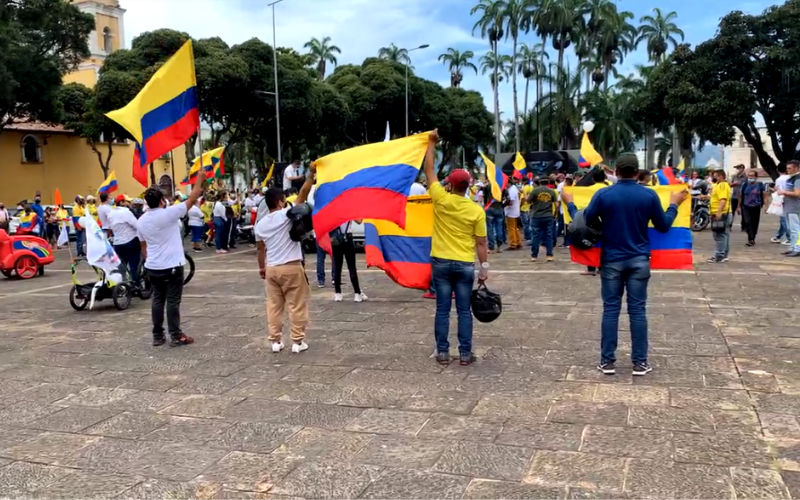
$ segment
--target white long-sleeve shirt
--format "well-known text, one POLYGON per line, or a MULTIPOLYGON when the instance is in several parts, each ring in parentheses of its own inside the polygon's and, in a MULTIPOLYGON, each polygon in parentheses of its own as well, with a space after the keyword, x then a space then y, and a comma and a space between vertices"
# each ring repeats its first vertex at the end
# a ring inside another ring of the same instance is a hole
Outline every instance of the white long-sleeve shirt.
POLYGON ((214 205, 214 207, 212 213, 213 217, 220 217, 226 220, 227 220, 226 215, 226 209, 223 203, 219 201, 217 201, 214 205))
POLYGON ((127 243, 137 237, 138 229, 138 221, 131 211, 126 207, 116 207, 109 211, 107 217, 107 224, 106 228, 110 228, 114 236, 114 245, 122 245, 127 243))

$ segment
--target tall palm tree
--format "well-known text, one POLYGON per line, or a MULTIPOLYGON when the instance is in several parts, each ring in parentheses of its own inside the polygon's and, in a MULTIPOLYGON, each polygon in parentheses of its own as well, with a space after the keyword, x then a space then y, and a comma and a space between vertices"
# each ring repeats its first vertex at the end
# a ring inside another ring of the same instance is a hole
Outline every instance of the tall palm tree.
POLYGON ((627 54, 636 49, 636 39, 638 31, 629 21, 633 18, 633 14, 627 11, 619 12, 615 11, 603 19, 603 27, 598 36, 598 55, 603 64, 604 80, 604 90, 608 90, 609 80, 609 74, 613 66, 620 63, 627 54))
MULTIPOLYGON (((559 0, 531 0, 531 10, 532 14, 530 19, 531 27, 542 40, 542 46, 546 49, 548 38, 554 33, 553 24, 553 5, 559 0)), ((538 142, 538 151, 544 151, 544 134, 543 127, 537 124, 538 142)), ((542 100, 543 92, 543 76, 537 79, 537 103, 542 100)), ((544 49, 540 52, 540 66, 543 70, 545 66, 544 58, 547 54, 544 49)), ((537 117, 542 116, 537 111, 537 117)))
POLYGON ((531 79, 535 78, 538 84, 539 79, 543 77, 546 71, 544 66, 541 62, 541 58, 545 58, 550 59, 542 43, 535 43, 532 47, 525 43, 520 43, 518 69, 526 81, 524 100, 524 104, 522 112, 523 117, 528 113, 528 98, 529 84, 531 79))
POLYGON ((492 51, 489 51, 481 57, 479 62, 482 74, 490 73, 490 82, 497 96, 497 87, 496 83, 500 83, 509 77, 512 69, 512 59, 510 55, 496 54, 492 51))
POLYGON ((453 48, 448 48, 446 53, 441 54, 437 59, 448 66, 451 76, 451 87, 459 87, 463 77, 462 69, 472 69, 477 75, 477 67, 470 61, 474 56, 473 52, 468 50, 463 52, 453 48))
MULTIPOLYGON (((605 20, 617 12, 616 5, 610 0, 583 0, 581 6, 581 10, 587 21, 584 30, 579 31, 575 46, 575 51, 578 58, 579 67, 587 67, 582 65, 582 62, 596 57, 596 51, 598 44, 598 37, 605 24, 605 20)), ((585 82, 586 92, 590 91, 590 87, 592 80, 592 73, 587 71, 585 82)))
POLYGON ((501 0, 499 7, 506 33, 506 38, 512 37, 512 68, 515 68, 511 73, 513 102, 515 137, 515 142, 516 150, 519 151, 520 147, 519 120, 517 88, 516 81, 517 69, 517 47, 520 31, 528 32, 530 25, 531 5, 527 0, 501 0))
MULTIPOLYGON (((478 12, 480 17, 473 27, 473 32, 478 28, 482 37, 489 39, 491 49, 493 53, 495 62, 499 60, 498 55, 498 43, 504 34, 503 29, 502 0, 480 0, 480 2, 471 9, 470 14, 474 15, 478 12)), ((500 64, 494 64, 492 81, 494 91, 495 111, 495 154, 500 152, 501 141, 499 99, 498 90, 496 83, 500 81, 499 68, 500 64)))
POLYGON ((324 80, 326 71, 326 64, 329 63, 336 66, 337 62, 335 54, 341 54, 341 50, 338 46, 330 44, 332 37, 326 36, 321 40, 314 38, 304 44, 304 48, 309 49, 309 55, 313 64, 315 64, 320 80, 324 80))
POLYGON ((677 13, 672 11, 665 15, 662 12, 660 8, 657 7, 652 10, 655 15, 645 15, 640 18, 641 25, 638 30, 638 36, 635 43, 645 42, 647 49, 649 59, 654 62, 661 63, 665 58, 668 50, 671 44, 673 50, 679 43, 675 36, 679 36, 681 43, 684 39, 684 33, 677 25, 674 21, 677 17, 677 13))
MULTIPOLYGON (((634 109, 635 92, 604 92, 594 91, 586 96, 587 104, 587 118, 593 120, 597 124, 594 133, 594 144, 606 157, 617 158, 622 152, 632 150, 636 139, 642 135, 642 125, 635 116, 634 109)), ((623 85, 635 85, 637 82, 623 81, 623 85)))
POLYGON ((577 33, 584 29, 585 21, 583 13, 581 0, 558 0, 550 3, 549 6, 550 11, 548 15, 550 22, 551 35, 553 36, 552 47, 558 51, 558 66, 563 67, 564 54, 567 48, 571 45, 573 40, 577 37, 577 33))
POLYGON ((379 49, 378 56, 379 58, 403 64, 409 64, 410 61, 407 49, 397 47, 393 42, 387 47, 382 47, 379 49))
POLYGON ((581 111, 577 97, 580 91, 581 83, 580 72, 574 72, 551 63, 549 74, 547 78, 550 84, 550 92, 544 96, 538 107, 537 112, 548 118, 552 123, 552 127, 545 122, 540 128, 544 130, 549 130, 548 144, 558 147, 569 149, 577 145, 578 129, 582 120, 581 111))

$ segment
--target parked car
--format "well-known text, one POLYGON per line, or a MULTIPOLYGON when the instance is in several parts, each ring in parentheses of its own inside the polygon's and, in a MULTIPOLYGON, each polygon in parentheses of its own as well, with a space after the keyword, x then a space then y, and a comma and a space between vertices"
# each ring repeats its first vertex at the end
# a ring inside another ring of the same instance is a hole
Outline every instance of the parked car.
MULTIPOLYGON (((20 222, 19 217, 21 211, 16 208, 8 209, 10 218, 9 227, 9 234, 12 235, 16 234, 20 222)), ((67 221, 67 225, 70 239, 75 240, 75 230, 72 218, 72 205, 66 205, 63 207, 67 210, 69 217, 67 221)), ((44 205, 45 209, 49 207, 56 209, 58 208, 53 205, 44 205)))

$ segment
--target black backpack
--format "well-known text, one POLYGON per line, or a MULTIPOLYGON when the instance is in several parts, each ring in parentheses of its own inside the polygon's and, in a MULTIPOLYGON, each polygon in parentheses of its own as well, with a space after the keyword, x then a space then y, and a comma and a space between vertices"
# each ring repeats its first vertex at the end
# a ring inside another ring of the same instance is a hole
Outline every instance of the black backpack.
POLYGON ((300 242, 308 238, 313 230, 312 213, 312 207, 307 203, 303 203, 292 207, 287 211, 287 216, 291 222, 291 227, 289 233, 292 241, 300 242))
POLYGON ((583 210, 578 210, 567 228, 567 234, 570 244, 579 249, 587 250, 595 246, 602 239, 602 231, 600 227, 589 225, 585 218, 583 210))

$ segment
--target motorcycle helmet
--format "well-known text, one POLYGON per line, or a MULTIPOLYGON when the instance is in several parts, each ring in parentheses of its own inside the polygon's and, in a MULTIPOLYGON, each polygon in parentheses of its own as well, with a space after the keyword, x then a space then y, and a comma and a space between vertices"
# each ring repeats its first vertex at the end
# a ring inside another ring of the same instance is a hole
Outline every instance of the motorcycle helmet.
POLYGON ((595 246, 600 240, 602 236, 602 232, 600 228, 588 224, 584 216, 584 211, 580 210, 575 215, 567 228, 567 236, 571 245, 579 249, 586 250, 595 246))
POLYGON ((502 303, 500 295, 492 292, 487 289, 485 284, 480 284, 478 288, 472 291, 471 298, 471 307, 473 315, 479 322, 486 323, 492 322, 500 316, 502 311, 502 303))

